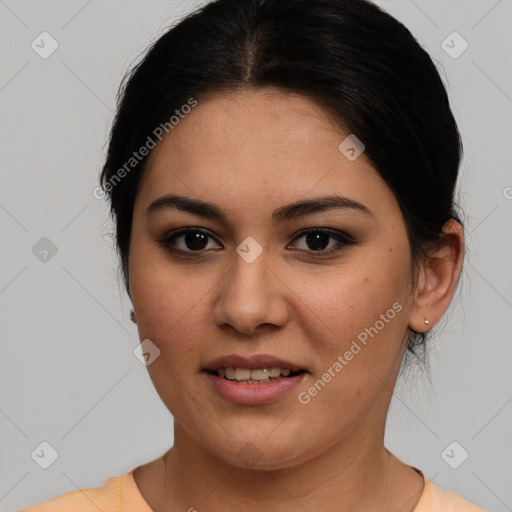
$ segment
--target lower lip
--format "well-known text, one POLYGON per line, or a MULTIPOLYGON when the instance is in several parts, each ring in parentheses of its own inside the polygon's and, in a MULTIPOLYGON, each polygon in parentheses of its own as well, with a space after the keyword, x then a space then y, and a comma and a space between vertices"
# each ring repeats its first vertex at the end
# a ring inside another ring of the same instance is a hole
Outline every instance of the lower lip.
POLYGON ((295 376, 283 378, 266 383, 238 383, 219 377, 208 372, 205 373, 213 388, 219 396, 228 401, 240 404, 250 404, 252 405, 265 404, 275 401, 297 386, 305 376, 305 372, 299 374, 295 376))

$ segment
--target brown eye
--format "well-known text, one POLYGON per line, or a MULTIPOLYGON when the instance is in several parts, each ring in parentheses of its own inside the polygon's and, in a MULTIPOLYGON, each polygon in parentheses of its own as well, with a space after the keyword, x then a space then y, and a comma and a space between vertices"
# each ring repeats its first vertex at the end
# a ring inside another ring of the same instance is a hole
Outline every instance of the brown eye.
POLYGON ((351 237, 340 232, 336 231, 321 229, 309 229, 301 232, 294 240, 294 242, 301 239, 304 239, 304 243, 302 248, 299 248, 299 250, 322 255, 331 254, 339 250, 348 245, 352 245, 356 243, 351 237))
POLYGON ((202 252, 206 249, 211 249, 215 247, 208 247, 209 239, 213 239, 213 237, 205 231, 195 228, 186 228, 172 234, 161 242, 164 246, 170 250, 182 252, 202 252), (180 243, 176 243, 179 239, 180 243))

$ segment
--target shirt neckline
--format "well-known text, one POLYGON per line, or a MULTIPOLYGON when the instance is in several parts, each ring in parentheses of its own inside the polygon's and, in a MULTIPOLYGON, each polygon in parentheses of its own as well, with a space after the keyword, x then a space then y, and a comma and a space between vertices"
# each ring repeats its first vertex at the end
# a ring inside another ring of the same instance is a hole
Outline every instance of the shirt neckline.
MULTIPOLYGON (((136 500, 135 507, 140 508, 145 507, 148 512, 154 512, 145 500, 138 487, 134 478, 133 474, 136 468, 132 468, 125 476, 127 479, 130 493, 129 498, 132 501, 136 500)), ((426 487, 433 485, 422 471, 417 468, 410 466, 414 470, 423 478, 424 486, 419 500, 414 508, 413 512, 422 512, 422 510, 427 510, 426 506, 429 502, 429 494, 430 490, 426 487)))

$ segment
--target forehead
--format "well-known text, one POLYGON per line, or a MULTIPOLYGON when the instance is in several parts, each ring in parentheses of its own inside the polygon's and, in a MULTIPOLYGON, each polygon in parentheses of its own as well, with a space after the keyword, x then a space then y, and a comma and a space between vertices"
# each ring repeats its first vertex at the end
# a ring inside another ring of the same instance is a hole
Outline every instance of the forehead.
POLYGON ((340 145, 352 134, 339 126, 324 108, 314 101, 299 95, 273 89, 211 93, 199 99, 197 106, 181 118, 179 122, 151 152, 139 190, 141 201, 148 202, 167 192, 184 193, 216 202, 248 207, 271 203, 276 204, 309 196, 337 192, 362 202, 393 206, 394 199, 391 191, 363 153, 353 161, 340 150, 340 145))
MULTIPOLYGON (((263 144, 268 151, 283 152, 289 149, 299 150, 298 146, 302 147, 302 152, 308 148, 314 151, 324 149, 319 144, 326 132, 330 132, 333 139, 337 140, 345 134, 328 111, 315 101, 296 94, 273 88, 264 89, 246 89, 234 91, 221 91, 207 94, 198 99, 198 104, 189 114, 185 115, 167 137, 170 147, 181 145, 202 145, 211 152, 216 148, 223 157, 245 155, 251 151, 260 151, 263 144), (226 149, 232 150, 229 154, 224 153, 226 149), (243 146, 239 145, 240 141, 246 142, 243 146)), ((265 156, 260 153, 259 158, 265 156)), ((333 141, 324 141, 328 144, 333 141)))

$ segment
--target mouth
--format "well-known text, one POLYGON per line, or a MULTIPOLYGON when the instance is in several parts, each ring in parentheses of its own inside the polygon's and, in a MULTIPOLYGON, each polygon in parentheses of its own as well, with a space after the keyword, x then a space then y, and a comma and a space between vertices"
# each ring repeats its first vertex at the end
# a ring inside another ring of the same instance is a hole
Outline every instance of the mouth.
POLYGON ((257 406, 269 404, 285 398, 294 389, 299 386, 309 372, 306 368, 283 359, 267 354, 259 354, 246 357, 241 355, 232 354, 214 359, 203 369, 203 373, 207 378, 210 387, 222 400, 236 404, 257 406))
POLYGON ((303 369, 294 371, 287 368, 282 368, 277 366, 273 366, 261 368, 256 368, 252 369, 243 367, 231 367, 220 367, 215 370, 205 370, 210 374, 223 379, 236 383, 263 384, 294 377, 306 372, 303 369))

